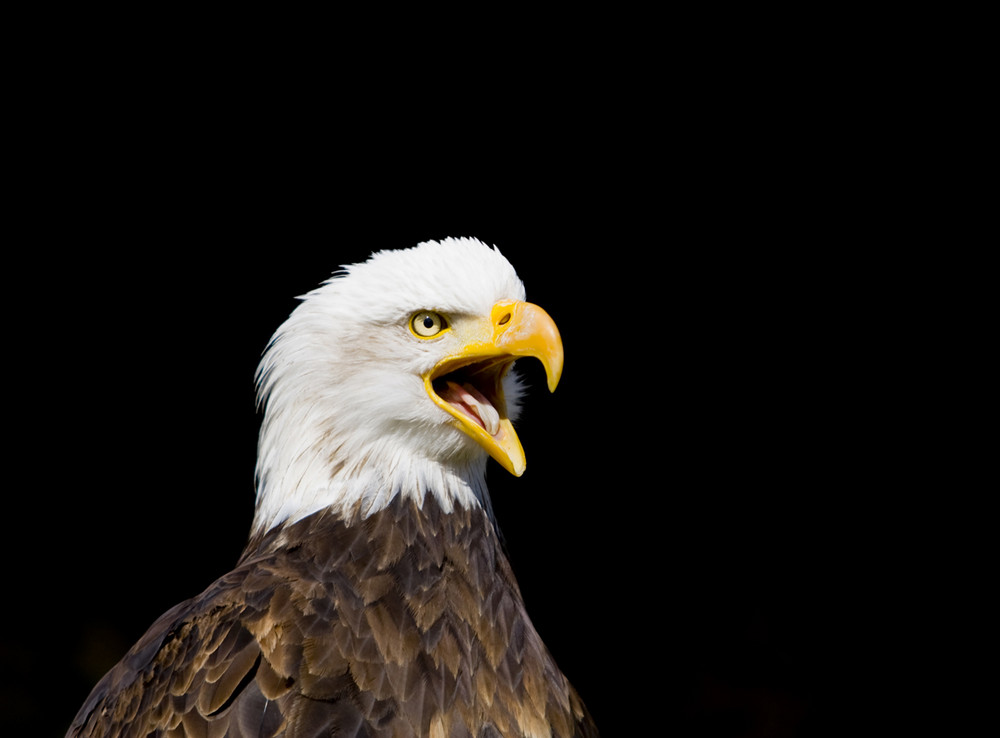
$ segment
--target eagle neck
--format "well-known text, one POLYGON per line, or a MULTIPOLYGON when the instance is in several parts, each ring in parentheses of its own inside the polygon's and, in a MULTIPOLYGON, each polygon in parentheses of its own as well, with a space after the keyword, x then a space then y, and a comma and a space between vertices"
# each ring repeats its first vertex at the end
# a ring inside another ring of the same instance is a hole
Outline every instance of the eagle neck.
MULTIPOLYGON (((408 495, 397 495, 380 508, 362 517, 358 512, 328 507, 293 521, 285 521, 261 533, 252 535, 241 558, 241 562, 276 555, 285 556, 291 551, 299 552, 296 557, 322 562, 335 569, 346 564, 343 560, 333 560, 345 556, 356 557, 358 541, 374 550, 392 549, 393 545, 385 542, 400 537, 407 547, 418 545, 425 549, 429 540, 438 545, 459 545, 462 551, 473 556, 484 549, 484 545, 470 545, 470 540, 487 541, 491 561, 497 554, 504 558, 502 541, 491 515, 481 506, 449 506, 442 504, 440 496, 428 494, 420 502, 408 495)), ((379 566, 389 565, 384 560, 379 566)))
POLYGON ((493 511, 485 479, 486 456, 474 457, 461 464, 446 465, 427 459, 399 453, 390 458, 380 458, 373 454, 367 457, 369 463, 353 467, 333 460, 322 474, 295 474, 293 466, 284 473, 266 473, 258 476, 257 503, 251 536, 258 538, 274 527, 291 524, 322 511, 330 511, 348 524, 359 522, 385 509, 396 500, 410 501, 420 509, 431 500, 446 513, 460 510, 481 509, 492 522, 493 511))

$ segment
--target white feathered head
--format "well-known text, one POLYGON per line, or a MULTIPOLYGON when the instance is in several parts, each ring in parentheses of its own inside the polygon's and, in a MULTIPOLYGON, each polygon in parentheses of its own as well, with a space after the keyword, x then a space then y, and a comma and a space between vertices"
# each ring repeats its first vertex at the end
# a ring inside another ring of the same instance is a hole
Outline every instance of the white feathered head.
POLYGON ((562 370, 563 355, 559 332, 544 310, 525 301, 524 288, 510 263, 496 250, 474 239, 448 239, 403 250, 375 252, 368 261, 347 267, 306 296, 272 338, 258 369, 258 393, 265 410, 258 447, 255 534, 330 506, 347 515, 363 517, 385 506, 395 495, 436 495, 444 508, 485 502, 485 468, 488 455, 517 476, 524 472, 524 454, 513 426, 522 389, 511 367, 518 357, 533 356, 543 362, 550 390, 554 390, 562 370))

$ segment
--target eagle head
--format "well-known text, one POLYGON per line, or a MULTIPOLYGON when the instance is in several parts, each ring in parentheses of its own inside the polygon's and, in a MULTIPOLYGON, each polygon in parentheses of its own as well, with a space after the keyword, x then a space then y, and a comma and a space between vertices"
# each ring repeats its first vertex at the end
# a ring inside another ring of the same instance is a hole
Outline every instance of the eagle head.
POLYGON ((444 508, 488 502, 484 481, 487 456, 518 477, 525 469, 525 455, 513 425, 523 388, 512 368, 518 357, 534 357, 542 362, 550 391, 555 389, 562 371, 563 351, 558 329, 544 309, 525 301, 524 286, 503 254, 473 238, 424 242, 410 249, 377 252, 363 263, 347 266, 305 297, 276 332, 264 354, 257 373, 258 398, 265 410, 258 447, 256 533, 330 506, 347 515, 363 517, 384 507, 394 496, 435 494, 444 508))

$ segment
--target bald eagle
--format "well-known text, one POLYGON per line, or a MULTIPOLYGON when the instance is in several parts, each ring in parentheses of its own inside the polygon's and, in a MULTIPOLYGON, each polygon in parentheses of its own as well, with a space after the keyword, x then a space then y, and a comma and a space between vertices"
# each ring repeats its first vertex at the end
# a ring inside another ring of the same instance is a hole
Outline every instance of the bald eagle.
POLYGON ((205 736, 213 738, 336 736, 544 737, 597 736, 597 731, 580 697, 556 664, 532 624, 495 528, 485 476, 489 456, 515 476, 525 471, 525 455, 513 425, 523 391, 512 364, 522 356, 540 360, 552 391, 563 369, 563 348, 558 330, 546 311, 528 302, 514 269, 498 250, 474 239, 448 239, 373 254, 367 261, 348 266, 303 298, 266 347, 257 374, 258 398, 264 409, 258 445, 256 505, 249 541, 236 566, 199 595, 168 610, 94 688, 69 729, 68 736, 205 736))

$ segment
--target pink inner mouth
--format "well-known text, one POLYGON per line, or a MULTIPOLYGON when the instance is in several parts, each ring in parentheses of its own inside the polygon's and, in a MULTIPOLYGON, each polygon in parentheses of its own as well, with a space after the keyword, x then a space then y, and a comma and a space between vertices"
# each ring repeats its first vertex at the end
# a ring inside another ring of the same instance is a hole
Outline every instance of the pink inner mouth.
POLYGON ((470 383, 458 384, 452 381, 447 381, 445 390, 438 393, 442 399, 471 419, 492 436, 496 436, 500 429, 500 417, 499 413, 489 400, 470 383))

